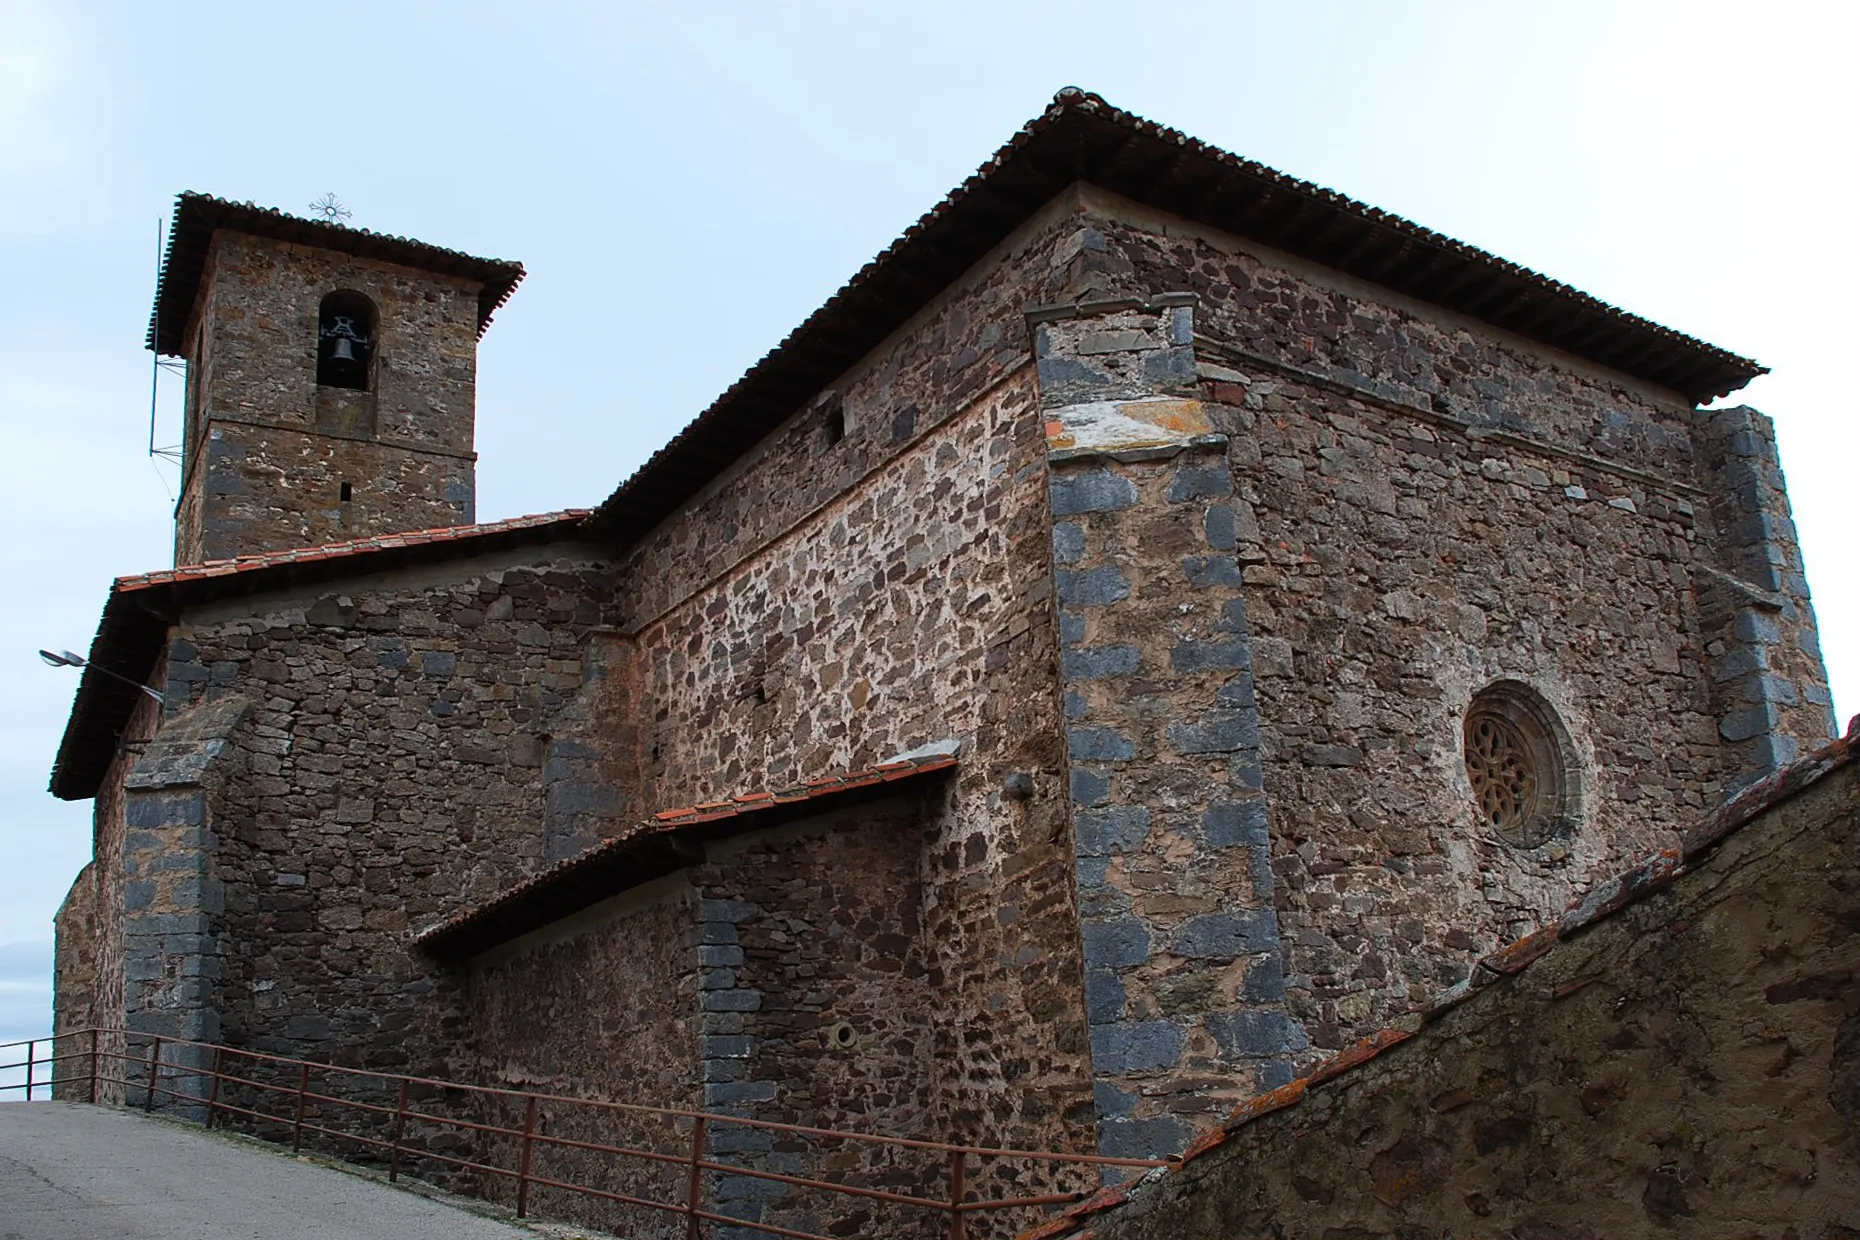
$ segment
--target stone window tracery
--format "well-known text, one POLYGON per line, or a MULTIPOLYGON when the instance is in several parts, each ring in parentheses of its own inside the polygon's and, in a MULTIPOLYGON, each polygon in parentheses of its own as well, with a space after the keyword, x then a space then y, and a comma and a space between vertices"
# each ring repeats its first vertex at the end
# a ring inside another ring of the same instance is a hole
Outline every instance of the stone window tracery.
POLYGON ((1520 847, 1533 848, 1576 826, 1577 780, 1562 725, 1541 698, 1519 682, 1501 681, 1476 694, 1468 709, 1463 728, 1463 753, 1466 772, 1481 822, 1506 841, 1520 847))

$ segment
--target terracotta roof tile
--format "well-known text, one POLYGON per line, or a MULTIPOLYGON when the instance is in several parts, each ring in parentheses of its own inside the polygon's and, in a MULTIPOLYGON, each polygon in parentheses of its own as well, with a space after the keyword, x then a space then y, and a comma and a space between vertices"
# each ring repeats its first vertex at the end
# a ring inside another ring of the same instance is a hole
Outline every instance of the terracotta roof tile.
POLYGON ((232 576, 270 567, 352 558, 380 551, 411 546, 468 541, 496 534, 538 528, 585 519, 590 510, 572 509, 555 512, 529 515, 499 521, 418 531, 403 535, 375 536, 305 548, 296 548, 201 563, 116 578, 114 586, 118 592, 129 592, 182 581, 232 576))

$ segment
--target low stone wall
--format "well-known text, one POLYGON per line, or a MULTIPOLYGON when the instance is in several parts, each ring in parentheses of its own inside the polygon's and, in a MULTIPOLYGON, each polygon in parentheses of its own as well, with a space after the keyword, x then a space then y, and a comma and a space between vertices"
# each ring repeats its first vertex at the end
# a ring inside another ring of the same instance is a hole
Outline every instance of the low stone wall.
MULTIPOLYGON (((1089 1233, 1097 1240, 1181 1240, 1258 1236, 1368 1239, 1447 1234, 1562 1240, 1654 1235, 1842 1238, 1860 1235, 1860 947, 1854 901, 1860 886, 1860 773, 1850 739, 1824 757, 1807 790, 1766 810, 1670 883, 1530 957, 1548 936, 1493 958, 1481 971, 1496 980, 1442 1010, 1409 1039, 1323 1082, 1322 1073, 1244 1109, 1237 1126, 1199 1141, 1183 1167, 1137 1187, 1122 1206, 1039 1230, 1043 1237, 1089 1233)), ((1604 908, 1637 890, 1633 881, 1599 891, 1591 902, 1604 908)), ((1679 862, 1669 854, 1642 869, 1646 887, 1679 862)))

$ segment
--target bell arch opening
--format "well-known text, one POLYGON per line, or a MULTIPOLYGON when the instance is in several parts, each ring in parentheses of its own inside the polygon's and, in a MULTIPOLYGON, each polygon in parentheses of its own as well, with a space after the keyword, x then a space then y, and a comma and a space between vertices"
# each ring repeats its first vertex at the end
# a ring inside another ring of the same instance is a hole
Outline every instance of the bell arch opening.
POLYGON ((319 305, 317 343, 317 385, 360 391, 371 391, 373 387, 377 313, 373 302, 363 294, 350 290, 338 290, 325 296, 319 305))

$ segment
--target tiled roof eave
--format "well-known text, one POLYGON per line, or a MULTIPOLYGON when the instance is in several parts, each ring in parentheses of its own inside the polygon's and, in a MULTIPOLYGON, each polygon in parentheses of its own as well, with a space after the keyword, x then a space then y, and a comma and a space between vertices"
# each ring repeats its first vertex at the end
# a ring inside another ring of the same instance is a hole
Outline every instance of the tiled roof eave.
POLYGON ((954 752, 939 752, 812 780, 799 785, 755 792, 660 812, 628 832, 594 846, 520 882, 479 905, 417 933, 414 941, 429 954, 454 958, 476 954, 574 914, 602 900, 690 865, 694 844, 823 812, 896 792, 902 784, 954 769, 959 762, 954 752))
POLYGON ((1087 92, 1067 89, 977 171, 868 264, 648 461, 596 510, 595 521, 622 542, 638 537, 693 496, 718 467, 780 424, 818 390, 820 377, 848 370, 923 307, 926 289, 944 289, 1066 187, 1087 182, 1151 206, 1246 237, 1418 299, 1431 302, 1679 393, 1697 403, 1728 394, 1767 370, 1755 362, 1614 307, 1564 283, 1328 189, 1281 173, 1122 110, 1087 92))
POLYGON ((147 680, 162 653, 167 630, 185 606, 214 599, 235 597, 307 581, 357 575, 416 562, 433 562, 508 547, 574 540, 583 536, 588 510, 577 509, 419 532, 417 538, 387 536, 262 554, 118 578, 111 587, 87 658, 95 666, 128 678, 128 683, 87 667, 82 674, 49 781, 51 794, 67 801, 94 797, 140 694, 133 683, 147 680))

